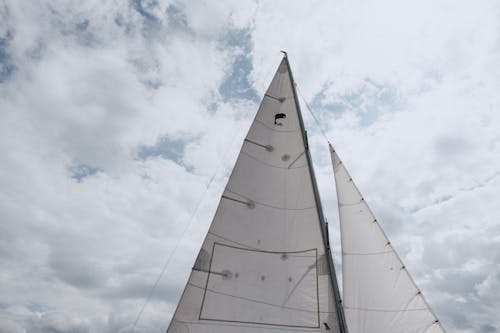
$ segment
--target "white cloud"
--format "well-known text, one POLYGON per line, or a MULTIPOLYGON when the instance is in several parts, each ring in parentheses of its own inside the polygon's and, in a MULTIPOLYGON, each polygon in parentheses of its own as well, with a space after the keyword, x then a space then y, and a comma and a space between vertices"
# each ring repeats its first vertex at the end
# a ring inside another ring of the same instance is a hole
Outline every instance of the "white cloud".
MULTIPOLYGON (((496 254, 500 237, 498 197, 500 135, 498 60, 500 56, 498 6, 495 2, 467 3, 426 1, 412 4, 395 1, 379 1, 323 3, 227 1, 219 4, 144 1, 118 2, 90 1, 78 4, 59 1, 32 3, 6 1, 0 7, 0 37, 12 35, 0 44, 0 62, 15 65, 0 87, 0 262, 0 331, 127 332, 171 250, 179 246, 136 330, 147 332, 164 331, 213 213, 221 190, 257 106, 251 94, 262 95, 280 59, 279 50, 288 50, 298 85, 397 248, 450 332, 494 332, 500 325, 496 314, 500 308, 497 295, 500 257, 496 254), (248 93, 227 98, 221 88, 239 66, 252 73, 241 85, 248 93), (179 140, 181 154, 175 162, 165 154, 139 154, 146 147, 160 151, 163 138, 179 140), (194 218, 190 218, 216 169, 217 173, 194 218)), ((338 245, 336 205, 329 159, 324 140, 304 106, 324 207, 333 229, 331 234, 338 245)))

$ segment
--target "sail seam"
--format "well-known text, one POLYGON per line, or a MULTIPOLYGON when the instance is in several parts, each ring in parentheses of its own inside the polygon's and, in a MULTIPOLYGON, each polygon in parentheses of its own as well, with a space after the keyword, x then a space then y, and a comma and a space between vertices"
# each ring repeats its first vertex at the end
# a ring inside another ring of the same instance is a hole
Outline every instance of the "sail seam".
MULTIPOLYGON (((309 310, 305 309, 286 306, 281 305, 257 300, 241 296, 234 295, 214 290, 207 287, 207 288, 191 283, 193 282, 188 282, 188 284, 199 289, 208 291, 217 294, 234 298, 245 300, 250 302, 262 304, 271 306, 281 308, 297 311, 299 312, 314 313, 319 312, 317 311, 309 310)), ((329 314, 336 313, 333 311, 319 311, 320 313, 329 314)), ((228 320, 219 320, 222 321, 230 321, 228 320)), ((278 325, 281 326, 289 326, 287 325, 278 325)), ((276 325, 275 323, 271 325, 276 325)), ((202 319, 207 319, 203 318, 199 318, 202 319)))
POLYGON ((217 234, 211 231, 208 231, 208 233, 213 235, 226 241, 228 241, 245 247, 249 249, 258 250, 259 250, 258 248, 239 242, 235 241, 217 234))
MULTIPOLYGON (((247 323, 227 322, 222 321, 218 322, 197 322, 191 321, 175 320, 176 322, 184 324, 201 325, 223 326, 230 327, 242 327, 255 328, 259 328, 267 324, 251 324, 247 323)), ((291 326, 285 327, 273 326, 269 326, 265 328, 268 330, 286 331, 305 332, 303 331, 312 332, 317 332, 318 327, 299 327, 301 328, 291 326)))
POLYGON ((298 208, 292 208, 280 207, 262 203, 263 202, 256 201, 233 191, 232 191, 228 189, 225 190, 236 195, 240 196, 245 199, 250 200, 256 204, 271 208, 277 209, 280 210, 285 210, 296 211, 305 210, 314 209, 317 207, 315 206, 304 207, 298 208))
MULTIPOLYGON (((291 168, 290 166, 285 167, 279 166, 264 162, 261 160, 243 151, 242 150, 241 154, 246 156, 264 165, 275 168, 284 169, 297 169, 306 168, 306 165, 299 166, 291 168)), ((300 154, 296 159, 297 161, 299 157, 300 159, 300 154)), ((293 164, 295 161, 291 164, 289 165, 293 165, 293 164)))
POLYGON ((283 250, 279 250, 275 249, 271 250, 264 250, 250 245, 233 240, 215 233, 211 231, 208 231, 207 233, 224 240, 241 246, 243 247, 230 246, 232 245, 215 242, 218 244, 239 249, 256 251, 258 252, 275 253, 277 254, 282 253, 286 253, 288 256, 293 257, 298 257, 296 258, 303 257, 305 258, 313 256, 300 255, 297 255, 293 253, 298 253, 305 252, 313 250, 313 249, 295 251, 283 250))
MULTIPOLYGON (((308 249, 304 250, 290 251, 272 251, 257 249, 248 249, 235 246, 227 244, 219 243, 215 242, 215 245, 223 246, 232 248, 240 250, 250 251, 267 253, 276 254, 280 254, 284 253, 289 254, 303 253, 307 252, 316 251, 318 250, 315 248, 308 249)), ((312 258, 317 256, 313 255, 309 256, 302 255, 304 256, 296 256, 299 257, 308 257, 312 258)))

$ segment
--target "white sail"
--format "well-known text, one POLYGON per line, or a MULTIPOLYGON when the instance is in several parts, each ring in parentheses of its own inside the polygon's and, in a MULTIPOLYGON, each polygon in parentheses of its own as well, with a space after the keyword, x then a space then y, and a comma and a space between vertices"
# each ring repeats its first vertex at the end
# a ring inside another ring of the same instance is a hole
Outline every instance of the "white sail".
POLYGON ((445 331, 412 279, 404 265, 394 250, 376 219, 335 151, 330 144, 331 155, 335 178, 339 208, 341 232, 343 289, 343 305, 346 319, 350 333, 439 333, 445 331))
POLYGON ((335 297, 319 217, 318 199, 315 195, 312 174, 310 170, 303 129, 286 56, 281 63, 263 100, 246 138, 217 210, 170 325, 167 333, 228 332, 276 332, 282 331, 305 332, 339 332, 335 297))

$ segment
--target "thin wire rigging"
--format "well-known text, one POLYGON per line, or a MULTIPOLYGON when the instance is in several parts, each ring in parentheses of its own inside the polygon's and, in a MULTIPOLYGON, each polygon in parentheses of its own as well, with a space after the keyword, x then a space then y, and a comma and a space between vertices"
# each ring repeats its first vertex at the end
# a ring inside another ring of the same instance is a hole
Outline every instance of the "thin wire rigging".
POLYGON ((165 262, 163 267, 153 286, 150 291, 137 316, 129 332, 133 332, 143 312, 150 300, 157 286, 164 274, 170 262, 178 248, 184 237, 186 232, 189 228, 192 223, 197 212, 210 186, 213 181, 214 177, 212 177, 209 182, 195 208, 193 213, 190 217, 189 221, 186 225, 177 243, 165 262))
POLYGON ((205 189, 199 199, 192 213, 189 218, 188 222, 184 228, 173 249, 164 264, 161 271, 152 287, 135 320, 128 333, 132 333, 136 327, 146 307, 154 293, 157 287, 176 252, 182 242, 187 231, 191 225, 198 212, 198 211, 206 196, 219 171, 227 157, 236 140, 233 140, 236 136, 240 131, 239 127, 233 136, 231 143, 228 148, 225 152, 223 157, 219 162, 213 174, 210 178, 207 184, 205 189))
POLYGON ((326 133, 322 127, 321 124, 315 115, 312 111, 311 107, 309 105, 306 100, 303 96, 301 91, 298 86, 297 83, 295 83, 296 89, 303 101, 306 106, 307 109, 316 123, 321 133, 327 142, 328 143, 330 143, 330 141, 327 136, 326 133))

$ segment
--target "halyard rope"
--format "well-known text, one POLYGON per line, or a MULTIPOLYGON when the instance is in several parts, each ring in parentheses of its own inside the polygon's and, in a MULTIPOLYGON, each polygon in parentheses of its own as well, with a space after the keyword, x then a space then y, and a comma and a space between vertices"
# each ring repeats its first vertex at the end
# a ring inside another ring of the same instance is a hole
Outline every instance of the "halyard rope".
POLYGON ((330 143, 330 141, 327 136, 325 131, 323 129, 320 122, 319 121, 312 111, 311 107, 309 105, 306 100, 303 96, 297 84, 295 82, 297 92, 298 92, 304 103, 307 109, 316 123, 321 133, 327 142, 328 143, 330 143))

